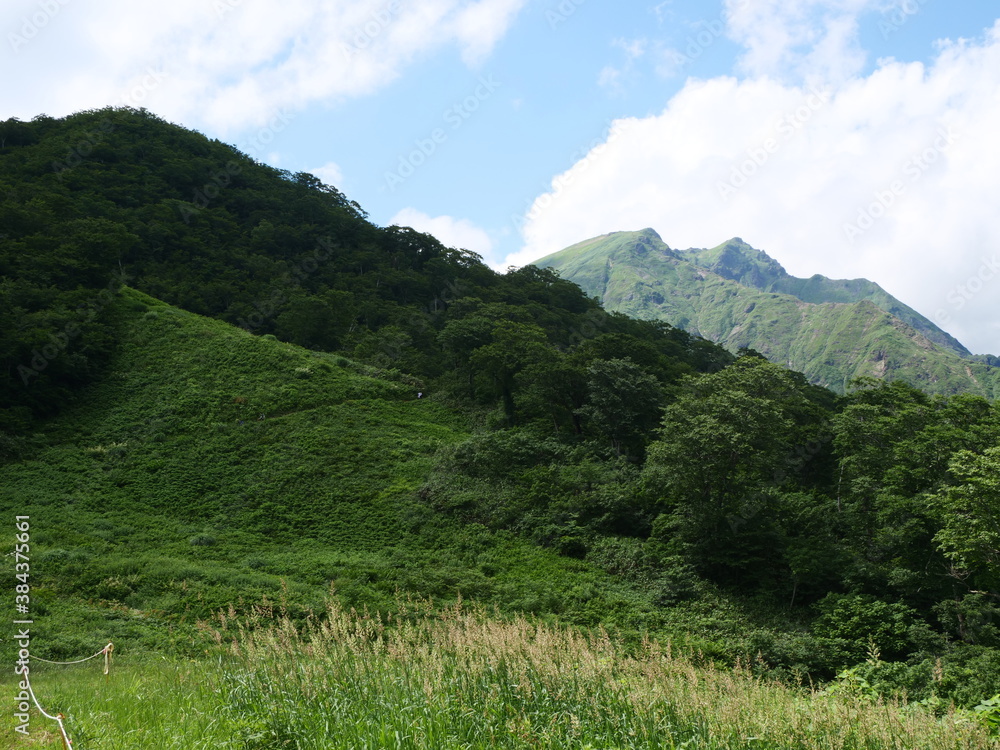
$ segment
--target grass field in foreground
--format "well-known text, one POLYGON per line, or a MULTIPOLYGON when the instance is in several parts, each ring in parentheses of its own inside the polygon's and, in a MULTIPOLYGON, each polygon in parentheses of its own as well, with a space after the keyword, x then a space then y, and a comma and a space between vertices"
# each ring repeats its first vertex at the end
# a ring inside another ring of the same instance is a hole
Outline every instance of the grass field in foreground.
MULTIPOLYGON (((210 653, 203 660, 119 659, 106 679, 96 664, 38 670, 33 682, 46 710, 63 712, 75 750, 138 750, 217 748, 315 750, 382 748, 705 748, 928 749, 997 748, 984 729, 960 712, 934 717, 922 708, 791 688, 735 671, 696 667, 688 659, 650 643, 629 657, 601 634, 589 636, 522 617, 504 619, 462 605, 435 613, 416 604, 389 623, 332 605, 303 632, 286 620, 261 615, 247 630, 222 617, 202 628, 210 653)), ((25 741, 8 728, 0 737, 10 747, 61 748, 55 725, 33 712, 31 738, 25 741)))

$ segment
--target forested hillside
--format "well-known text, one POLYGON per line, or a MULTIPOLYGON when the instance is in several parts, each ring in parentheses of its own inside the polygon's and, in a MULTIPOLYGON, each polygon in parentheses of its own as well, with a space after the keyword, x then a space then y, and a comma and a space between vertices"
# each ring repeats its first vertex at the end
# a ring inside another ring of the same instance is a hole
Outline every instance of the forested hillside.
POLYGON ((470 597, 510 613, 530 613, 580 627, 606 627, 626 649, 652 638, 691 650, 701 662, 736 665, 789 682, 819 680, 926 705, 971 707, 1000 691, 1000 408, 978 394, 932 395, 897 380, 859 379, 840 396, 746 349, 736 355, 671 325, 609 313, 557 272, 532 266, 498 275, 474 255, 403 227, 374 227, 356 204, 308 174, 287 174, 145 112, 106 110, 0 125, 0 355, 3 363, 0 474, 3 508, 33 518, 39 629, 54 656, 72 656, 96 635, 136 648, 185 650, 198 623, 230 605, 238 618, 263 599, 279 600, 293 623, 309 622, 331 591, 348 605, 387 614, 410 594, 442 607, 470 597))
POLYGON ((0 430, 22 434, 34 415, 53 415, 74 389, 93 378, 114 345, 109 296, 123 283, 182 308, 317 350, 337 351, 426 378, 450 377, 489 389, 502 393, 511 420, 513 377, 523 365, 481 353, 471 362, 471 351, 490 341, 492 326, 503 321, 503 346, 509 357, 541 347, 553 351, 601 334, 642 337, 672 364, 660 366, 663 379, 686 372, 717 369, 731 359, 725 352, 671 327, 606 315, 573 284, 531 266, 506 275, 495 274, 472 253, 444 247, 432 237, 399 227, 379 228, 367 221, 361 208, 311 175, 286 173, 258 163, 229 146, 164 122, 144 111, 102 110, 56 120, 42 116, 29 123, 10 121, 0 124, 0 348, 3 378, 0 400, 5 412, 0 430))

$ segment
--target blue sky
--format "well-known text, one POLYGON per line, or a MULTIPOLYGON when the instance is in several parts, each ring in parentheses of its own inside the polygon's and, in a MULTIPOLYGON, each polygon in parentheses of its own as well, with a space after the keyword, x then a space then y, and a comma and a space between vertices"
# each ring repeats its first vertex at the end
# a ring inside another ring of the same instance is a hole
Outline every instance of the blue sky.
POLYGON ((871 278, 979 352, 1000 353, 1000 221, 996 207, 1000 152, 994 132, 1000 119, 1000 11, 996 2, 925 0, 746 0, 607 3, 596 0, 186 0, 146 7, 129 0, 7 0, 0 31, 5 79, 0 118, 57 115, 108 104, 129 103, 239 146, 260 160, 294 171, 311 171, 359 202, 377 224, 405 223, 482 254, 494 266, 520 265, 596 234, 653 226, 672 247, 711 246, 737 235, 776 258, 795 274, 871 278))

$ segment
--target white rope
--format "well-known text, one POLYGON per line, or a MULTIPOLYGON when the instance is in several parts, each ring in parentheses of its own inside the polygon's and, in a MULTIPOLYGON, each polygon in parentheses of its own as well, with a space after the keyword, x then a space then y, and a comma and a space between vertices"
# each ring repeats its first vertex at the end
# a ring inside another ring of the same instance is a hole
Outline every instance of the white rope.
POLYGON ((27 688, 35 705, 40 713, 47 718, 57 722, 66 748, 70 748, 72 743, 67 734, 63 722, 63 715, 61 714, 54 716, 46 712, 37 700, 30 682, 28 670, 25 670, 23 674, 27 688))
MULTIPOLYGON (((24 675, 26 685, 32 700, 40 713, 45 717, 58 723, 65 747, 68 750, 72 747, 72 742, 68 736, 63 721, 63 714, 58 714, 54 716, 45 711, 35 696, 28 674, 28 670, 25 670, 24 675)), ((65 662, 53 661, 34 656, 28 658, 55 665, 72 665, 86 662, 103 654, 105 658, 104 671, 106 676, 109 672, 111 653, 114 647, 110 641, 105 647, 93 655, 77 660, 65 662)))
POLYGON ((71 665, 86 662, 103 654, 107 655, 108 651, 114 647, 110 642, 106 647, 92 655, 78 660, 65 662, 59 661, 52 661, 33 655, 29 656, 31 660, 39 661, 50 664, 61 665, 71 665))

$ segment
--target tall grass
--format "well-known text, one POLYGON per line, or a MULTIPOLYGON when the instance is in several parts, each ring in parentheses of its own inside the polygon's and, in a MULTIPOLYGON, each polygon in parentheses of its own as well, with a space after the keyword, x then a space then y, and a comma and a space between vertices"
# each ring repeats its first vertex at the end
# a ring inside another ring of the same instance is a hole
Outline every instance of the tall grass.
MULTIPOLYGON (((504 619, 475 608, 458 606, 436 613, 415 609, 388 621, 332 606, 302 630, 286 619, 266 619, 239 626, 224 616, 204 630, 217 642, 220 653, 199 662, 137 664, 105 678, 51 671, 37 678, 38 691, 66 713, 76 749, 215 748, 266 749, 463 748, 702 748, 710 750, 745 748, 944 749, 1000 747, 981 727, 954 713, 936 718, 923 710, 788 687, 754 677, 746 670, 731 671, 695 666, 690 659, 649 642, 627 655, 603 633, 588 636, 521 617, 504 619)), ((36 747, 60 747, 57 740, 36 747)))
POLYGON ((226 677, 227 702, 249 748, 481 748, 790 748, 995 748, 982 729, 949 714, 941 719, 891 703, 868 703, 843 696, 828 696, 755 678, 746 670, 729 671, 696 667, 691 660, 647 641, 635 655, 627 656, 603 634, 587 637, 572 630, 545 626, 525 618, 501 619, 476 608, 451 608, 442 614, 385 622, 332 608, 303 635, 288 621, 241 635, 231 646, 235 667, 226 677))

